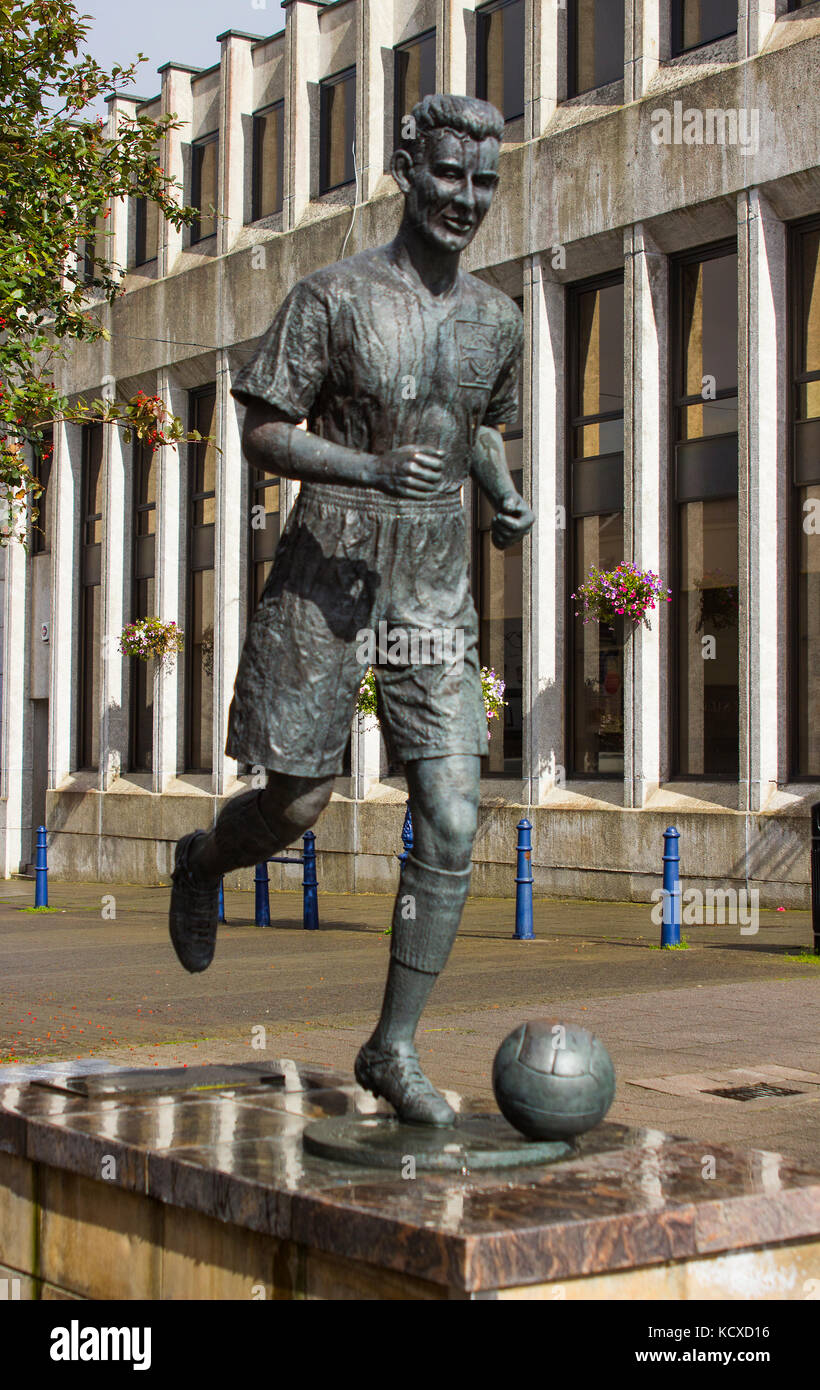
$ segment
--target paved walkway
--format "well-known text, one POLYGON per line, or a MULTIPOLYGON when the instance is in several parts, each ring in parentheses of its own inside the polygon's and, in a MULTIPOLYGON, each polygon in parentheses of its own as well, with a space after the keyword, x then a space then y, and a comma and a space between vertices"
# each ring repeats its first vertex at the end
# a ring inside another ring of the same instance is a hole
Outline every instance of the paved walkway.
MULTIPOLYGON (((708 1143, 737 1142, 817 1160, 820 1138, 820 964, 788 959, 812 948, 809 913, 765 911, 757 935, 741 935, 738 925, 685 927, 689 951, 658 952, 659 931, 647 905, 536 901, 534 943, 512 941, 513 903, 505 899, 475 899, 469 903, 457 946, 425 1012, 418 1038, 423 1063, 436 1083, 491 1102, 490 1073, 495 1048, 508 1031, 527 1018, 544 1017, 586 1025, 604 1040, 615 1062, 619 1086, 610 1118, 689 1135, 708 1143), (708 1093, 763 1085, 761 1097, 742 1101, 708 1093)), ((204 975, 186 976, 172 954, 166 934, 167 888, 52 883, 50 913, 31 913, 33 883, 15 879, 0 886, 0 1059, 3 1064, 93 1056, 145 1066, 289 1056, 352 1071, 353 1056, 377 1016, 389 951, 390 898, 373 895, 320 895, 321 931, 309 934, 300 929, 301 894, 271 894, 272 930, 252 926, 253 895, 229 892, 215 962, 204 975)))

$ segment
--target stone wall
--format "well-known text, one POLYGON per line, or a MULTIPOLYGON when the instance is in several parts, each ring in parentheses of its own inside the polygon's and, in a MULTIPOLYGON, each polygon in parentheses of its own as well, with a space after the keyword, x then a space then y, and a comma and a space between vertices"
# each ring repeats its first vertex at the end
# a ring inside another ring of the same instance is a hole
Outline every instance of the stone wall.
MULTIPOLYGON (((758 888, 761 907, 809 907, 809 824, 807 807, 755 814, 718 808, 686 809, 679 803, 631 810, 600 803, 576 809, 483 802, 473 857, 472 895, 514 897, 517 825, 524 815, 533 822, 533 875, 535 896, 648 902, 662 880, 663 832, 672 824, 680 831, 681 876, 684 888, 758 888)), ((71 881, 167 883, 172 870, 175 839, 197 827, 208 827, 223 801, 202 790, 190 788, 159 794, 119 787, 117 791, 64 791, 48 793, 49 867, 51 878, 71 881)), ((393 892, 398 884, 398 866, 405 801, 393 790, 391 800, 357 801, 335 796, 315 827, 320 892, 393 892)), ((271 888, 297 890, 302 880, 299 866, 270 864, 271 888)), ((228 887, 251 889, 253 868, 228 876, 228 887)))

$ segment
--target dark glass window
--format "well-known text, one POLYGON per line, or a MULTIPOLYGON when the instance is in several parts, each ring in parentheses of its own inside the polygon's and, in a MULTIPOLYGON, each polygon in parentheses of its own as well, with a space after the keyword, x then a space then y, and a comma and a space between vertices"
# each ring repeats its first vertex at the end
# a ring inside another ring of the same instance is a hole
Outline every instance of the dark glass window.
POLYGON ((253 612, 257 606, 270 572, 281 529, 280 504, 280 479, 263 470, 251 466, 250 473, 251 501, 249 578, 250 582, 249 613, 253 612))
MULTIPOLYGON (((155 557, 156 525, 156 452, 147 445, 138 443, 134 447, 133 461, 134 473, 134 517, 133 528, 131 621, 156 616, 155 557)), ((151 772, 153 765, 153 664, 133 657, 131 677, 130 763, 133 770, 151 772)))
POLYGON ((97 769, 99 765, 99 738, 102 644, 101 615, 102 489, 103 425, 83 427, 81 496, 79 653, 77 694, 78 702, 78 768, 83 769, 97 769))
POLYGON ((672 0, 672 33, 673 53, 680 53, 702 46, 720 38, 736 33, 738 21, 738 0, 672 0))
POLYGON ((677 598, 674 687, 677 699, 673 717, 673 767, 681 776, 737 778, 739 766, 738 572, 737 429, 737 251, 725 247, 684 257, 673 263, 672 299, 674 396, 674 543, 677 598))
POLYGON ((280 212, 283 206, 284 170, 284 102, 280 101, 254 114, 253 119, 252 217, 253 222, 280 212))
POLYGON ((394 144, 397 149, 402 143, 402 122, 420 100, 436 91, 436 31, 433 29, 394 49, 394 144))
POLYGON ((214 133, 192 144, 192 205, 199 210, 200 215, 191 227, 191 243, 194 244, 215 234, 217 229, 217 219, 211 209, 216 207, 218 200, 218 134, 214 133))
MULTIPOLYGON (((608 572, 624 559, 623 484, 624 456, 624 293, 621 275, 573 287, 568 300, 569 402, 569 482, 570 514, 568 554, 572 593, 586 581, 593 566, 608 572)), ((569 621, 571 635, 568 690, 569 770, 578 777, 622 776, 624 768, 624 622, 620 618, 611 626, 584 622, 575 615, 581 604, 570 598, 569 621)))
POLYGON ((97 265, 97 259, 105 260, 108 238, 104 213, 102 212, 96 217, 94 235, 79 238, 76 247, 76 264, 75 275, 77 282, 85 287, 91 288, 102 272, 102 267, 97 265))
MULTIPOLYGON (((216 449, 212 441, 189 445, 190 472, 189 489, 189 552, 188 615, 185 630, 186 670, 186 770, 198 772, 212 771, 214 626, 214 548, 216 473, 216 449)), ((206 436, 215 435, 216 386, 210 386, 191 393, 189 414, 190 428, 206 436)))
POLYGON ((569 95, 574 96, 622 79, 624 74, 624 0, 571 0, 568 18, 569 95))
POLYGON ((93 284, 95 276, 95 239, 91 237, 79 238, 77 245, 77 257, 76 278, 81 285, 90 288, 93 284))
POLYGON ((477 11, 477 96, 497 106, 507 122, 520 118, 524 113, 525 29, 525 0, 495 0, 477 11))
POLYGON ((792 364, 793 378, 791 394, 793 507, 795 519, 796 601, 792 671, 793 713, 792 763, 798 777, 820 778, 820 221, 796 228, 792 234, 790 264, 790 300, 792 308, 792 364))
POLYGON ((816 0, 789 0, 789 11, 795 11, 816 3, 816 0))
POLYGON ((136 199, 135 218, 135 267, 154 261, 158 255, 159 227, 159 208, 152 199, 141 197, 136 199))
POLYGON ((356 98, 356 69, 351 68, 322 82, 320 88, 320 194, 355 181, 355 169, 353 147, 355 140, 356 98))
POLYGON ((53 429, 43 429, 41 442, 34 447, 33 471, 35 476, 41 484, 43 489, 37 500, 38 516, 32 526, 31 541, 31 550, 34 555, 50 551, 51 539, 48 517, 49 513, 49 499, 48 492, 53 456, 53 429))
MULTIPOLYGON (((523 776, 523 546, 521 542, 503 551, 496 549, 492 542, 490 528, 495 509, 474 484, 473 543, 473 593, 479 620, 479 648, 481 665, 495 671, 505 682, 503 717, 489 721, 488 757, 484 767, 485 774, 517 778, 523 776)), ((507 465, 516 489, 523 493, 523 427, 521 383, 519 383, 519 416, 513 423, 499 427, 505 446, 507 465)))

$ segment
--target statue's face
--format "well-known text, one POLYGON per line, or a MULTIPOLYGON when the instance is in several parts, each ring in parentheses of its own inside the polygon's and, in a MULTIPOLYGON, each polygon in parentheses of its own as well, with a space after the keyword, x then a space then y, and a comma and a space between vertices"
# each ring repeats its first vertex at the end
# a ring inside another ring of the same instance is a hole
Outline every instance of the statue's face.
POLYGON ((478 141, 447 130, 436 130, 427 137, 425 159, 420 163, 411 166, 407 160, 405 179, 399 180, 405 194, 410 221, 426 240, 443 251, 460 253, 470 244, 489 210, 498 180, 499 143, 494 137, 478 141))

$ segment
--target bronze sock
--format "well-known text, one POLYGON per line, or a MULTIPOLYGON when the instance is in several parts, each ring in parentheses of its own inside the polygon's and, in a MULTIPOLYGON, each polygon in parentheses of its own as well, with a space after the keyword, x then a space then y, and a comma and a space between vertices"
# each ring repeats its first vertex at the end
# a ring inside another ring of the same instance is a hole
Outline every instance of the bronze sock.
POLYGON ((190 858, 191 866, 198 877, 214 882, 230 871, 262 862, 290 843, 293 838, 292 831, 279 831, 270 824, 262 812, 260 800, 263 794, 260 789, 231 797, 223 808, 212 830, 205 837, 195 841, 190 858))
POLYGON ((469 886, 471 867, 459 872, 441 870, 424 864, 409 854, 403 868, 393 914, 390 964, 380 1020, 372 1040, 377 1047, 386 1048, 399 1043, 412 1043, 419 1018, 437 978, 446 963, 456 936, 469 886))

